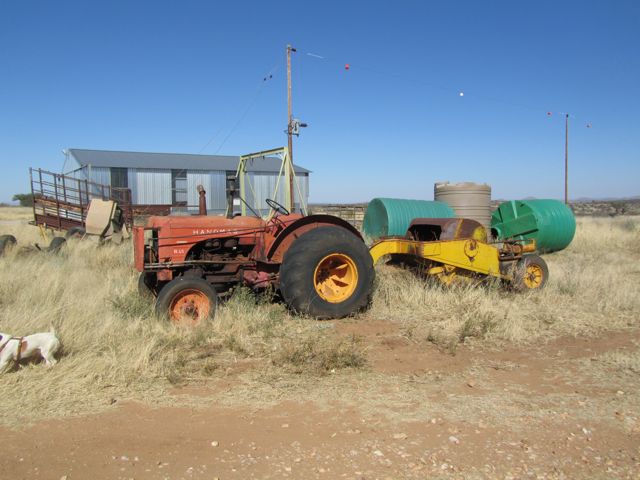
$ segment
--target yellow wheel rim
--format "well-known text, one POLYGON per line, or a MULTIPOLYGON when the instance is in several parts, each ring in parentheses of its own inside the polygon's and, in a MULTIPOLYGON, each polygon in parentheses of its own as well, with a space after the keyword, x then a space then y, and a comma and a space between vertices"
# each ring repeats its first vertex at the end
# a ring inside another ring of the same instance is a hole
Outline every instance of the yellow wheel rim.
POLYGON ((528 264, 526 268, 524 276, 524 283, 527 288, 532 289, 538 288, 542 285, 544 278, 544 273, 542 267, 538 265, 534 264, 528 264))
POLYGON ((317 293, 324 300, 331 303, 340 303, 348 299, 354 292, 358 283, 358 272, 355 264, 351 258, 345 255, 336 253, 328 255, 321 260, 316 267, 314 273, 314 286, 317 293))

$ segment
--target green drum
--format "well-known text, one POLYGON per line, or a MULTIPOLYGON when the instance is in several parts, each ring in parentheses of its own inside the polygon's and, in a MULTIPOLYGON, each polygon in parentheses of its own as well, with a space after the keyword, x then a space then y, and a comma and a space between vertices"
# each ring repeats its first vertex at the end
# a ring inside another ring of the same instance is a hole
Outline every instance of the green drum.
POLYGON ((363 223, 363 232, 366 238, 372 241, 388 236, 404 236, 411 222, 417 218, 455 218, 455 211, 445 203, 437 201, 410 200, 404 199, 375 198, 368 204, 363 223))
POLYGON ((555 200, 544 200, 516 200, 501 203, 492 215, 491 230, 494 237, 501 240, 514 239, 535 239, 538 251, 543 252, 550 252, 562 250, 570 244, 575 234, 576 226, 575 216, 570 208, 562 202, 555 200))

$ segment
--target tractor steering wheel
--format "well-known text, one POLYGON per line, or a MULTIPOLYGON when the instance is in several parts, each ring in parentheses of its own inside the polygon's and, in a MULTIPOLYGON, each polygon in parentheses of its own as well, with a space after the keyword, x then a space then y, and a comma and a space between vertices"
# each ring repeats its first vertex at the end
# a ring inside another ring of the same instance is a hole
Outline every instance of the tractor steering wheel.
POLYGON ((274 200, 268 198, 264 201, 277 213, 279 213, 283 215, 289 215, 290 213, 286 208, 274 200))

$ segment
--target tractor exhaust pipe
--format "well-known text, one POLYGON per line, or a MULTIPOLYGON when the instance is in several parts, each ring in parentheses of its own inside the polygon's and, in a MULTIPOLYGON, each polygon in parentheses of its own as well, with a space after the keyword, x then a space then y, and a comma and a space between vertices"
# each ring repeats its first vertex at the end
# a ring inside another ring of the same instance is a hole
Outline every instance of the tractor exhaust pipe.
POLYGON ((198 185, 197 190, 199 194, 199 215, 207 215, 206 195, 206 191, 202 185, 198 185))

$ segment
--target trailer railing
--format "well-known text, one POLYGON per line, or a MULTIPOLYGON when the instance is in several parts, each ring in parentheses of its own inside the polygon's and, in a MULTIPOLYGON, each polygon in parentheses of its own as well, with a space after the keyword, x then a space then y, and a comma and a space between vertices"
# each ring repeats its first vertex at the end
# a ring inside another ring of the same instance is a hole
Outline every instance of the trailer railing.
POLYGON ((64 175, 39 169, 29 168, 31 191, 34 199, 33 208, 35 225, 41 225, 60 230, 67 230, 73 227, 84 227, 88 208, 91 199, 114 200, 123 211, 126 224, 130 229, 133 223, 133 214, 131 202, 131 190, 127 188, 119 188, 93 182, 87 180, 64 175))

